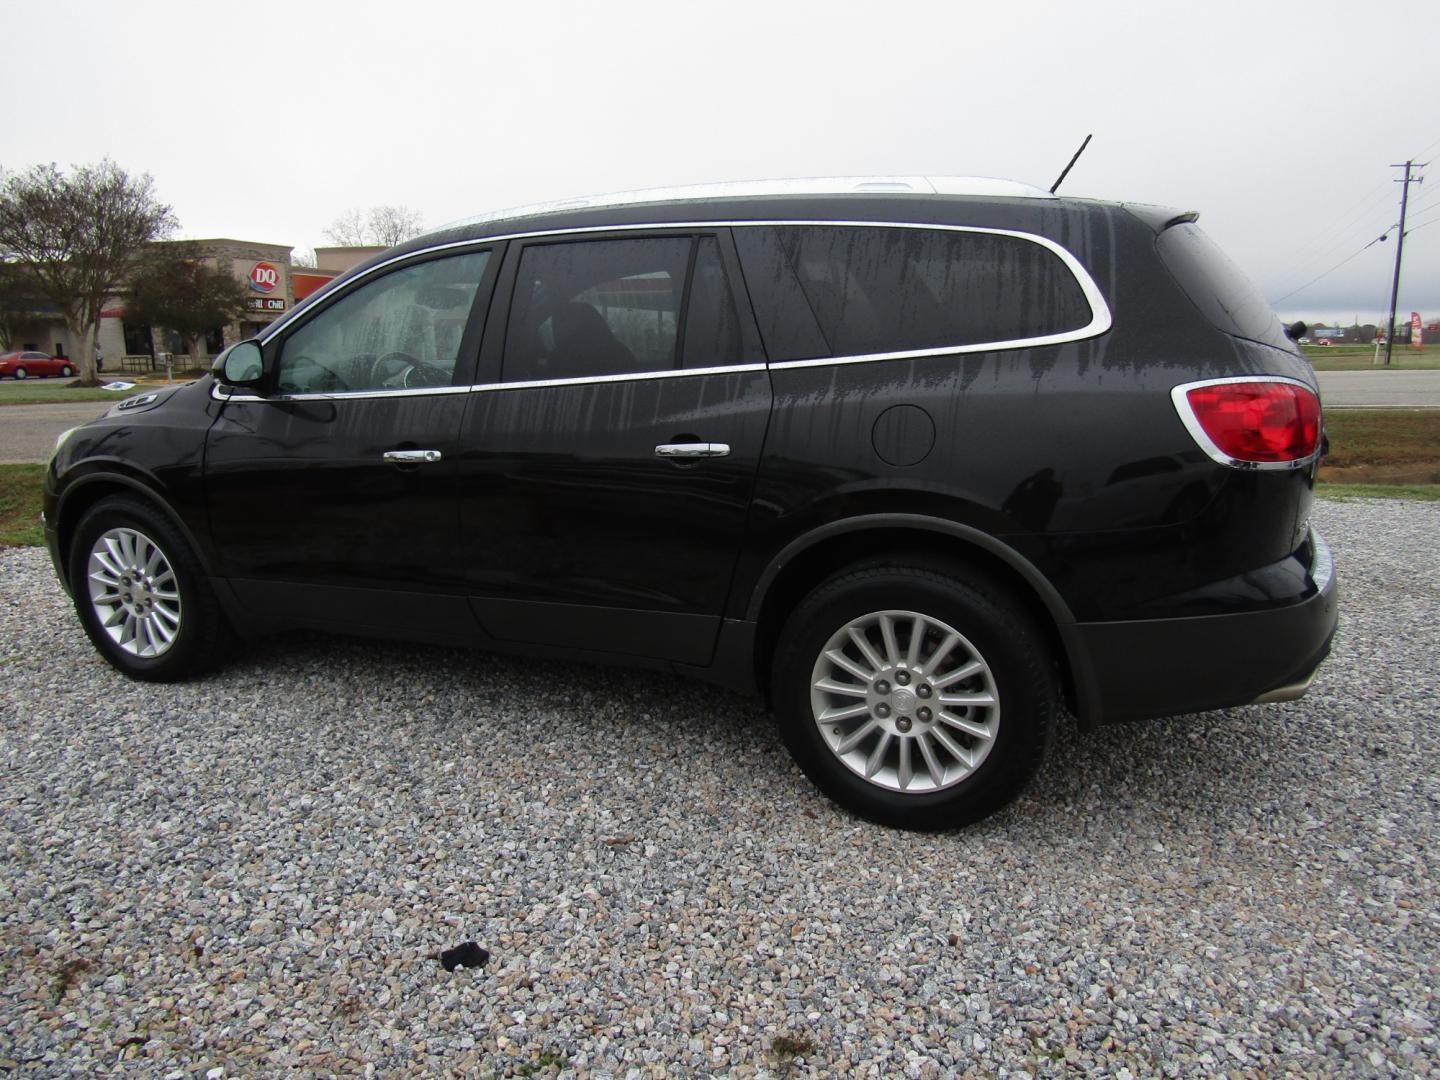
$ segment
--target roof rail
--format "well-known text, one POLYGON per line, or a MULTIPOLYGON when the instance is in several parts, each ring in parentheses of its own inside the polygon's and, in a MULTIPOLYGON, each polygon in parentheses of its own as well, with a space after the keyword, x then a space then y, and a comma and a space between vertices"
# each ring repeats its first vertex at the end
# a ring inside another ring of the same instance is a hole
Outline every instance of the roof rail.
POLYGON ((505 208, 466 217, 443 226, 437 231, 501 220, 571 210, 621 206, 655 202, 794 195, 860 194, 931 194, 1050 199, 1058 198, 1043 188, 1017 181, 986 177, 850 176, 723 182, 619 192, 505 208))

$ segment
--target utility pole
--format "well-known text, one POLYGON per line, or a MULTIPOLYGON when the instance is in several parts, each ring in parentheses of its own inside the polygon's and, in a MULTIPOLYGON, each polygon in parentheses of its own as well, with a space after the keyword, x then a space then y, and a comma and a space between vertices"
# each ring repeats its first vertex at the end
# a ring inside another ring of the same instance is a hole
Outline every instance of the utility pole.
POLYGON ((1386 341, 1385 365, 1390 366, 1395 328, 1395 318, 1401 269, 1409 186, 1412 182, 1419 183, 1423 182, 1423 177, 1412 178, 1412 169, 1426 166, 1430 163, 1415 163, 1412 159, 1402 164, 1392 164, 1391 168, 1401 168, 1405 170, 1403 179, 1395 181, 1403 184, 1398 236, 1386 341))

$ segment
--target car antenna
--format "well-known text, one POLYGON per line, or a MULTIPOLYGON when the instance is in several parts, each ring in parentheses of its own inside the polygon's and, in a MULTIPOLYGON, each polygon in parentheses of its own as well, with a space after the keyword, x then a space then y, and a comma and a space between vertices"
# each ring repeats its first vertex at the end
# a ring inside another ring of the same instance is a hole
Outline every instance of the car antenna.
POLYGON ((1085 150, 1092 138, 1094 134, 1087 134, 1081 145, 1050 189, 1050 193, 1054 194, 1085 150))

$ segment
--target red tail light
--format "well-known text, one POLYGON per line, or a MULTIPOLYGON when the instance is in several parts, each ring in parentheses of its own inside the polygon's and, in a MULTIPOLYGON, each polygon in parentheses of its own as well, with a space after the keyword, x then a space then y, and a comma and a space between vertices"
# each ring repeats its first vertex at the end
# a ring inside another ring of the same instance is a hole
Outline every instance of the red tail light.
POLYGON ((1183 422, 1209 456, 1225 464, 1279 468, 1292 467, 1312 458, 1321 441, 1321 408, 1318 396, 1306 385, 1285 379, 1259 377, 1223 379, 1183 385, 1172 390, 1172 398, 1183 422))

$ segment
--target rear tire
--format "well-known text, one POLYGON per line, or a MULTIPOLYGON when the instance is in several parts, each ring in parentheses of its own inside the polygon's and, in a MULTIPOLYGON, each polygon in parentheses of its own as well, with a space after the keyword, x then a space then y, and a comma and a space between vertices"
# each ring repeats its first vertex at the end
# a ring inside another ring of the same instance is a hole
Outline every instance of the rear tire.
POLYGON ((828 797, 859 816, 889 826, 926 830, 960 827, 995 812, 1013 799, 1040 767, 1051 741, 1061 702, 1054 665, 1041 633, 1025 609, 1009 592, 977 572, 918 559, 905 565, 853 567, 828 580, 799 605, 783 629, 777 646, 772 698, 783 739, 798 765, 828 797))
POLYGON ((177 681, 205 671, 218 662, 230 635, 209 580, 184 535, 160 510, 139 498, 111 495, 88 510, 76 529, 69 556, 70 583, 79 620, 96 648, 111 665, 133 679, 162 682, 177 681))

